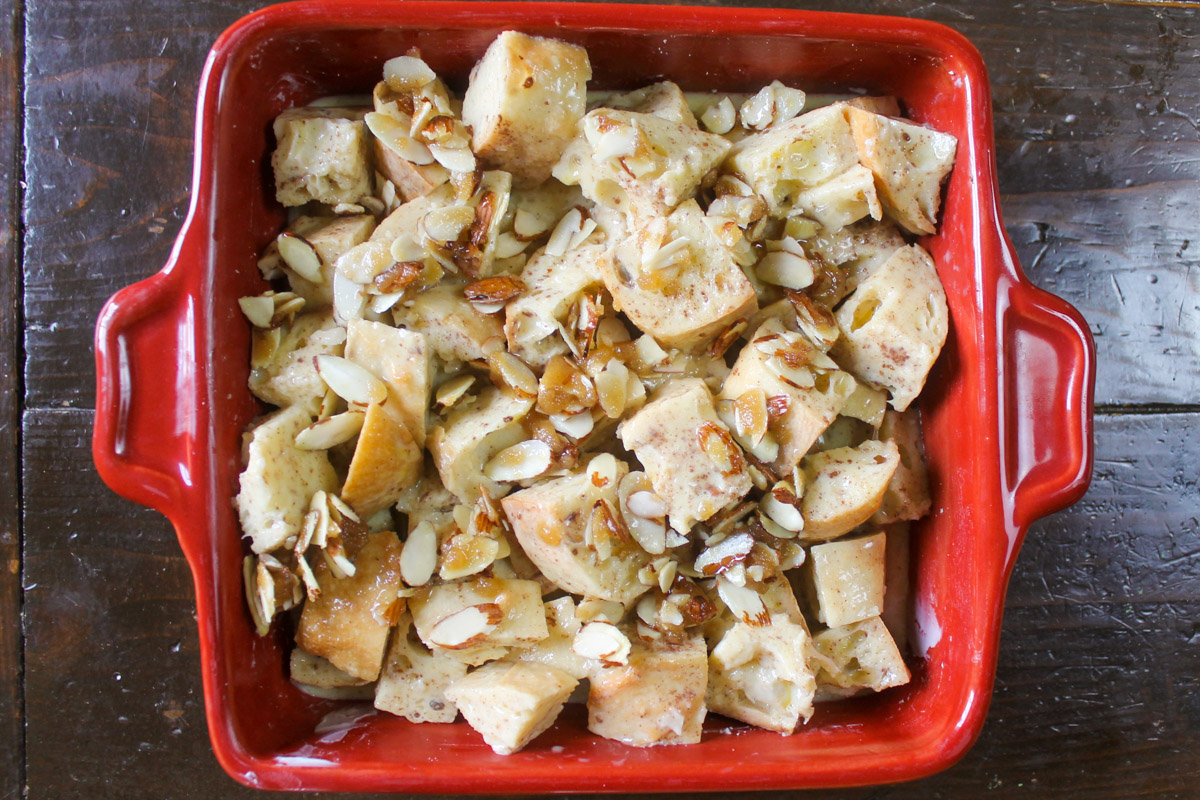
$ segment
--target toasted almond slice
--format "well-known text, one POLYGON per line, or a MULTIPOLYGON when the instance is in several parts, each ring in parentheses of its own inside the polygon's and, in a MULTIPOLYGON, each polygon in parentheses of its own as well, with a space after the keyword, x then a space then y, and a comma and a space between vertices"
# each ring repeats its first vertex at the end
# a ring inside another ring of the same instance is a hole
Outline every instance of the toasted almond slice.
POLYGON ((545 442, 534 440, 526 440, 500 451, 484 467, 484 475, 491 480, 501 482, 512 482, 529 479, 542 474, 549 468, 552 462, 552 450, 545 442))
POLYGON ((363 119, 369 130, 382 145, 400 157, 418 166, 432 164, 435 157, 427 146, 411 137, 411 129, 401 121, 389 115, 377 112, 368 112, 363 119))
POLYGON ((321 591, 317 580, 305 557, 298 553, 295 557, 297 570, 304 586, 306 597, 310 600, 315 600, 320 597, 321 591))
POLYGON ((366 307, 367 301, 367 294, 365 288, 347 278, 340 271, 335 271, 332 279, 333 293, 333 314, 335 321, 344 326, 353 320, 361 318, 366 307))
POLYGON ((404 296, 405 292, 401 291, 387 294, 377 295, 372 296, 368 304, 368 306, 373 313, 382 315, 394 307, 404 296))
POLYGON ((438 388, 435 397, 436 403, 444 409, 448 409, 461 399, 474 383, 476 379, 474 375, 468 373, 452 378, 438 388))
POLYGON ((612 623, 596 621, 585 624, 575 636, 572 643, 572 651, 582 657, 596 659, 608 665, 624 665, 628 663, 631 646, 629 639, 612 623))
POLYGON ((383 381, 361 366, 345 358, 322 353, 314 358, 316 369, 319 375, 329 387, 348 403, 365 407, 375 403, 383 403, 387 398, 387 388, 383 381))
POLYGON ((594 428, 594 422, 591 413, 584 412, 572 415, 560 414, 549 415, 549 419, 555 430, 574 439, 579 440, 588 436, 594 428))
POLYGON ((449 539, 443 547, 439 578, 448 581, 476 574, 492 565, 499 555, 500 549, 499 541, 491 537, 465 533, 460 533, 449 539))
POLYGON ((757 446, 762 440, 768 429, 769 418, 767 409, 765 392, 760 388, 752 388, 743 393, 734 401, 733 408, 735 428, 738 438, 747 441, 751 447, 757 446))
POLYGON ((795 388, 812 388, 814 384, 814 379, 810 370, 803 366, 795 367, 790 367, 779 356, 772 356, 765 361, 765 366, 783 382, 795 388))
POLYGON ((322 261, 314 246, 306 239, 296 234, 286 232, 279 235, 276 240, 280 255, 289 268, 306 280, 316 284, 323 284, 325 279, 322 273, 322 261))
POLYGON ((455 242, 471 225, 475 217, 475 210, 468 206, 460 206, 456 205, 436 208, 425 215, 421 220, 420 225, 425 233, 431 240, 441 243, 455 242))
POLYGON ((543 251, 548 255, 561 256, 568 250, 572 240, 582 229, 584 218, 579 208, 571 208, 563 216, 555 227, 543 251))
POLYGON ((626 407, 630 373, 627 367, 617 359, 611 359, 605 368, 595 379, 597 397, 601 407, 610 419, 619 419, 624 412, 626 407))
POLYGON ((467 285, 464 289, 464 297, 473 304, 485 304, 504 303, 516 297, 526 291, 526 286, 521 280, 509 275, 501 275, 482 279, 467 285))
POLYGON ((750 554, 755 542, 752 536, 748 533, 743 532, 723 539, 705 549, 696 559, 694 566, 695 571, 705 576, 712 576, 729 569, 746 558, 750 554))
POLYGON ((631 541, 631 537, 620 516, 615 513, 607 500, 602 498, 594 503, 584 534, 584 542, 596 554, 598 562, 606 562, 611 556, 614 549, 619 543, 631 541))
POLYGON ((280 328, 273 328, 267 329, 255 328, 252 332, 251 355, 251 366, 256 369, 264 367, 272 360, 277 353, 282 340, 282 332, 280 328))
POLYGON ((799 501, 790 484, 781 481, 775 484, 771 491, 765 494, 760 503, 761 511, 774 522, 787 531, 796 532, 802 531, 804 527, 804 520, 799 507, 799 501))
POLYGON ((524 252, 528 246, 527 242, 523 241, 512 233, 504 232, 497 237, 495 247, 495 258, 502 259, 510 258, 524 252))
POLYGON ((358 410, 351 410, 322 419, 299 431, 295 438, 296 447, 303 450, 325 450, 350 440, 361 431, 366 414, 358 410))
MULTIPOLYGON (((434 158, 444 167, 452 172, 463 173, 473 173, 476 168, 476 159, 469 146, 453 147, 442 144, 430 144, 428 147, 434 158)), ((464 145, 469 144, 464 141, 464 145)))
POLYGON ((717 587, 719 596, 735 617, 752 626, 760 627, 770 624, 769 614, 760 595, 752 589, 743 586, 739 586, 722 577, 717 577, 717 587))
POLYGON ((617 479, 618 465, 616 458, 608 453, 600 453, 592 458, 588 465, 588 471, 592 485, 598 488, 604 488, 614 484, 617 479))
POLYGON ((518 208, 514 214, 513 223, 513 236, 521 242, 528 242, 543 235, 550 230, 555 220, 548 220, 542 215, 523 208, 518 208))
POLYGON ((486 357, 493 383, 503 389, 509 389, 517 395, 530 398, 537 398, 539 387, 538 380, 532 371, 520 358, 505 350, 501 349, 491 353, 486 357))
POLYGON ((728 476, 741 472, 745 467, 745 456, 728 431, 717 423, 709 421, 702 424, 697 430, 697 434, 701 448, 724 475, 728 476))
POLYGON ((664 500, 652 491, 641 490, 631 493, 627 502, 628 510, 635 515, 647 519, 660 519, 666 516, 668 507, 664 500))
POLYGON ((405 55, 393 58, 385 62, 383 69, 383 75, 388 87, 397 93, 410 93, 418 90, 435 79, 437 74, 419 57, 405 55))
POLYGON ((678 563, 673 560, 667 560, 665 564, 658 570, 658 584, 660 591, 667 593, 673 584, 678 573, 678 563))
POLYGON ((720 102, 710 106, 702 113, 700 121, 708 131, 715 134, 724 135, 731 131, 736 121, 736 111, 730 97, 724 97, 720 102))
POLYGON ((770 251, 758 261, 755 267, 755 273, 761 281, 789 289, 799 290, 810 286, 814 280, 814 272, 811 262, 802 256, 785 250, 770 251))
POLYGON ((268 295, 240 297, 238 303, 243 313, 250 322, 256 327, 264 329, 271 328, 275 310, 275 303, 272 297, 268 295))
POLYGON ((401 576, 407 586, 422 586, 428 583, 436 567, 437 557, 437 533, 429 521, 422 521, 409 533, 401 552, 400 563, 401 576))
POLYGON ((480 643, 495 629, 502 619, 502 611, 499 605, 492 603, 483 603, 466 607, 439 620, 429 631, 429 641, 439 647, 452 650, 465 649, 480 643))
POLYGON ((625 607, 618 602, 597 598, 586 598, 578 603, 576 610, 576 618, 584 623, 592 621, 608 622, 614 625, 618 624, 624 615, 625 607))
POLYGON ((243 561, 243 574, 244 592, 249 610, 258 635, 265 636, 270 632, 270 618, 265 616, 260 600, 257 582, 257 563, 255 557, 248 554, 243 561))
POLYGON ((274 304, 274 312, 272 316, 271 325, 278 325, 293 317, 303 309, 306 303, 305 299, 288 292, 274 294, 273 298, 274 304))

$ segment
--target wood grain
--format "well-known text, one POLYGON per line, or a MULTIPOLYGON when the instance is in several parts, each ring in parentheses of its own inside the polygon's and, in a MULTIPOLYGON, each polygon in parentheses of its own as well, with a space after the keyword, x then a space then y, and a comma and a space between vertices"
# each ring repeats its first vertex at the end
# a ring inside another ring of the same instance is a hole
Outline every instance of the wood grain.
POLYGON ((19 192, 21 121, 19 89, 22 22, 18 5, 10 0, 0 0, 0 18, 5 24, 0 33, 0 185, 3 193, 0 197, 0 743, 0 798, 18 798, 23 785, 22 667, 19 479, 19 420, 21 393, 21 318, 18 310, 21 295, 20 248, 21 197, 19 192))

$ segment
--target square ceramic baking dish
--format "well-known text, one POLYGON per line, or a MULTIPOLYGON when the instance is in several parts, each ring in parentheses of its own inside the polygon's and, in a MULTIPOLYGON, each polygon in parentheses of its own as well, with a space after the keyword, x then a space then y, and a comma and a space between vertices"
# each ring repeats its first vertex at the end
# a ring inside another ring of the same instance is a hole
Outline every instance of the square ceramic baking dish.
POLYGON ((1079 499, 1090 478, 1093 347, 1084 322, 1072 307, 1026 282, 1007 240, 999 213, 988 78, 979 53, 956 31, 926 21, 777 10, 529 3, 330 2, 273 6, 242 19, 222 35, 211 51, 199 92, 192 208, 165 269, 112 297, 98 321, 96 340, 98 382, 94 453, 100 474, 116 491, 169 516, 194 574, 208 724, 217 759, 236 780, 262 788, 467 793, 598 791, 682 791, 846 786, 914 779, 948 767, 972 745, 984 722, 993 684, 1006 584, 1028 524, 1079 499), (710 718, 700 745, 634 749, 587 734, 585 709, 570 706, 553 729, 520 754, 496 757, 465 724, 424 725, 304 696, 287 679, 283 636, 257 638, 242 597, 240 536, 230 497, 236 492, 241 430, 261 409, 247 390, 249 332, 235 298, 263 290, 255 257, 282 225, 269 168, 271 120, 284 109, 324 95, 367 91, 377 81, 383 60, 415 46, 461 92, 470 67, 494 36, 506 28, 563 38, 588 47, 598 88, 630 88, 667 77, 689 90, 753 91, 774 79, 812 91, 865 91, 898 96, 911 117, 959 137, 958 160, 947 186, 941 233, 922 241, 936 258, 949 301, 952 333, 922 399, 935 513, 915 527, 913 560, 917 654, 912 684, 882 695, 819 707, 812 721, 791 738, 710 718))

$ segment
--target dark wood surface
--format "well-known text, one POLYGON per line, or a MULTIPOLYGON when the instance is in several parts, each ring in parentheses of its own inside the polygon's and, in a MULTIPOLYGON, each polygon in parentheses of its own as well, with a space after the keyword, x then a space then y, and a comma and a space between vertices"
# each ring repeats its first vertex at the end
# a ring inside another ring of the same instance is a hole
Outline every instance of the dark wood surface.
MULTIPOLYGON (((804 6, 921 16, 956 26, 979 46, 992 72, 1000 177, 1008 228, 1031 279, 1080 307, 1096 336, 1099 358, 1096 474, 1082 503, 1034 526, 1018 561, 1009 594, 995 696, 980 742, 956 767, 923 782, 842 793, 851 798, 1007 797, 1200 797, 1200 231, 1200 5, 1181 3, 818 0, 804 6)), ((109 493, 91 468, 92 330, 100 305, 114 290, 150 274, 163 264, 188 203, 194 94, 207 47, 224 27, 257 4, 235 0, 186 2, 0 0, 0 176, 0 549, 0 798, 254 797, 222 774, 211 753, 204 722, 190 574, 166 521, 109 493)))

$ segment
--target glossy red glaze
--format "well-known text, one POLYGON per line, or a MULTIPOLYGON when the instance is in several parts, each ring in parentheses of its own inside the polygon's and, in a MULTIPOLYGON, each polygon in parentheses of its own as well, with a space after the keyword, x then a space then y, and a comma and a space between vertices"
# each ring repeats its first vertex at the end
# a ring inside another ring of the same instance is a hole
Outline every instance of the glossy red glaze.
POLYGON ((246 784, 268 788, 469 792, 722 790, 856 785, 918 778, 949 766, 969 748, 983 724, 993 684, 1005 591, 1015 555, 1030 522, 1076 501, 1089 484, 1094 349, 1085 324, 1073 307, 1026 282, 1003 230, 998 204, 988 79, 978 51, 950 28, 918 20, 769 10, 537 3, 388 3, 351 1, 274 6, 238 21, 214 44, 199 91, 193 205, 166 269, 112 297, 100 316, 96 337, 98 382, 94 453, 101 476, 118 492, 171 518, 194 574, 208 720, 215 752, 228 773, 246 784), (588 735, 583 709, 571 708, 551 731, 516 756, 496 757, 466 725, 423 725, 304 697, 288 681, 281 637, 256 638, 242 596, 240 565, 243 549, 230 497, 236 492, 241 428, 262 410, 246 389, 249 331, 234 299, 263 290, 254 259, 283 223, 282 210, 272 201, 270 122, 283 109, 328 94, 365 91, 377 80, 383 60, 414 45, 460 90, 471 65, 498 31, 511 27, 587 45, 599 87, 631 87, 665 76, 690 89, 753 90, 775 78, 814 91, 860 88, 899 96, 913 118, 959 137, 958 162, 950 178, 941 233, 923 242, 935 255, 948 297, 953 330, 922 401, 936 512, 916 528, 913 553, 919 642, 926 653, 909 687, 818 709, 812 722, 791 738, 712 720, 700 745, 638 750, 588 735))

